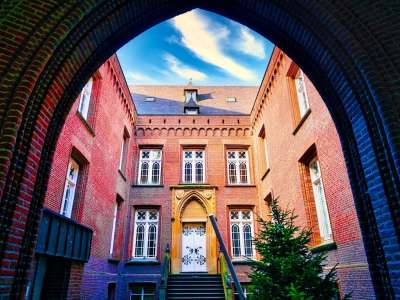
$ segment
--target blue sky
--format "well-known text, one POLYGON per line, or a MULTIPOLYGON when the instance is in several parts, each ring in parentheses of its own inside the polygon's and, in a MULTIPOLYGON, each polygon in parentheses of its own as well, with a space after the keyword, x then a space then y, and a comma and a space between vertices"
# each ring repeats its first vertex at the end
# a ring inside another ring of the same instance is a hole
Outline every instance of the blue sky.
POLYGON ((259 85, 273 49, 273 44, 263 37, 241 24, 216 14, 204 10, 196 9, 166 21, 155 26, 138 36, 117 51, 118 56, 128 84, 187 84, 191 77, 194 85, 259 85))

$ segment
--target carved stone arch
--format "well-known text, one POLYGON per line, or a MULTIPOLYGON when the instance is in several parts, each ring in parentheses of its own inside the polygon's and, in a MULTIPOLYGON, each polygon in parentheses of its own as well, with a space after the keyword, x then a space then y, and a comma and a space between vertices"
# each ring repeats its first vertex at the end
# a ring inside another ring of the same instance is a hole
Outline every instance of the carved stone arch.
POLYGON ((146 128, 145 131, 145 135, 147 136, 151 136, 152 134, 152 129, 150 128, 146 128))
POLYGON ((229 136, 235 136, 235 130, 236 129, 233 128, 229 129, 229 136))
POLYGON ((242 128, 238 128, 236 131, 236 135, 239 136, 243 136, 243 129, 242 128))
POLYGON ((164 127, 161 129, 161 135, 163 136, 167 136, 168 134, 168 129, 164 127))
POLYGON ((168 131, 168 136, 174 136, 175 134, 175 129, 173 128, 169 128, 168 131))
POLYGON ((207 215, 207 216, 212 212, 212 208, 207 200, 202 194, 195 190, 193 190, 186 194, 181 200, 178 205, 176 209, 176 215, 180 217, 181 217, 182 213, 189 202, 195 200, 199 202, 205 210, 207 215))
POLYGON ((188 128, 184 128, 183 133, 184 136, 190 136, 190 129, 188 128))
POLYGON ((250 136, 250 129, 249 128, 245 128, 244 131, 244 136, 250 136))
POLYGON ((175 132, 175 135, 178 136, 182 136, 183 134, 183 130, 181 128, 177 128, 175 132))

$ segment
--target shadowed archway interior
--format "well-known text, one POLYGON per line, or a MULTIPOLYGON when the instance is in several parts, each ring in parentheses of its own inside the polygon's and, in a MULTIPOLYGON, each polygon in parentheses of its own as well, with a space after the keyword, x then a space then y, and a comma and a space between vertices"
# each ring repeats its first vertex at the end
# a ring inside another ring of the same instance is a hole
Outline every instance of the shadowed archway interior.
POLYGON ((59 2, 14 0, 0 3, 0 220, 2 228, 0 235, 1 282, 0 295, 22 296, 33 251, 49 170, 57 138, 72 104, 88 77, 116 50, 141 32, 162 21, 196 7, 207 9, 241 22, 268 38, 295 60, 312 80, 325 102, 337 127, 346 160, 376 294, 379 298, 392 299, 400 296, 400 276, 397 270, 399 265, 400 211, 399 151, 400 147, 399 102, 394 95, 400 94, 399 76, 400 46, 392 41, 399 41, 399 4, 354 2, 258 1, 247 0, 215 1, 139 0, 59 2))

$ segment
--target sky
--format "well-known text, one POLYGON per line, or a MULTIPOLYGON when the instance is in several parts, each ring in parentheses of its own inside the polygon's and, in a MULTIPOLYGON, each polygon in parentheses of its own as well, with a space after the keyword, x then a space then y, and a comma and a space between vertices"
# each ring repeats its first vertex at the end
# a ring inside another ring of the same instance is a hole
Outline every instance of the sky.
POLYGON ((199 9, 195 9, 161 23, 142 33, 117 51, 120 62, 128 84, 140 85, 145 84, 171 84, 186 85, 191 78, 194 85, 260 85, 263 76, 274 46, 271 42, 243 25, 214 13, 199 9))

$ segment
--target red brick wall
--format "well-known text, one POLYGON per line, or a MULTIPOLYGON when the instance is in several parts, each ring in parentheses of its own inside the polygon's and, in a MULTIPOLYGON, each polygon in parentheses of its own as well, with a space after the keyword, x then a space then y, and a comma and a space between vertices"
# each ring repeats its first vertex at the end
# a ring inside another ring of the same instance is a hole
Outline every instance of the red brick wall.
MULTIPOLYGON (((79 161, 85 161, 80 170, 72 217, 80 223, 88 226, 94 230, 91 251, 91 259, 102 259, 105 263, 109 255, 114 208, 116 203, 117 194, 122 198, 120 218, 116 234, 114 258, 121 258, 122 237, 128 201, 128 197, 132 175, 134 135, 133 125, 136 117, 133 104, 117 59, 114 55, 96 71, 93 87, 89 117, 87 124, 78 113, 79 97, 74 104, 67 118, 57 143, 51 170, 45 202, 45 206, 59 213, 61 206, 67 168, 70 157, 78 152, 79 161), (118 169, 122 142, 125 128, 130 137, 126 155, 126 163, 125 172, 121 173, 118 169)), ((83 270, 82 266, 72 270, 70 286, 71 294, 70 299, 78 299, 78 285, 83 270)), ((90 262, 85 266, 90 266, 90 262)))
MULTIPOLYGON (((250 157, 250 164, 252 164, 253 150, 249 116, 139 116, 136 128, 138 147, 142 147, 146 145, 163 145, 162 172, 162 187, 153 188, 139 187, 135 186, 132 190, 130 204, 135 205, 154 205, 162 207, 160 212, 161 218, 160 222, 161 226, 159 239, 160 243, 158 251, 163 252, 167 243, 171 244, 171 192, 168 186, 182 183, 182 152, 184 146, 199 145, 205 147, 206 159, 206 171, 205 182, 218 187, 216 197, 216 216, 219 221, 220 229, 225 241, 229 246, 229 224, 227 210, 229 205, 249 205, 254 207, 257 213, 257 192, 255 186, 245 187, 227 187, 225 145, 236 145, 240 146, 247 145, 250 157)), ((131 226, 129 236, 129 247, 128 256, 132 250, 133 229, 131 226)), ((254 175, 251 170, 250 179, 254 185, 254 175)), ((139 168, 136 162, 135 169, 139 168)), ((135 156, 138 157, 138 149, 135 156)))
MULTIPOLYGON (((259 189, 259 197, 261 201, 272 191, 274 196, 279 198, 279 202, 282 207, 293 208, 298 216, 297 223, 301 226, 312 226, 314 231, 319 235, 319 231, 315 216, 310 215, 306 195, 313 192, 304 190, 302 175, 306 170, 301 167, 300 160, 310 147, 315 146, 320 165, 333 234, 333 239, 337 245, 337 250, 330 251, 328 260, 330 267, 338 262, 339 278, 342 287, 347 292, 353 290, 355 299, 360 295, 365 296, 365 290, 369 290, 370 298, 374 297, 359 225, 340 142, 334 123, 323 101, 312 83, 306 78, 306 89, 310 106, 311 112, 296 132, 294 132, 293 111, 289 83, 290 79, 287 75, 292 62, 286 55, 276 48, 265 76, 252 113, 252 121, 254 125, 254 143, 256 143, 258 134, 264 124, 265 130, 270 167, 270 171, 262 181, 261 176, 260 163, 255 163, 259 189), (358 279, 360 273, 363 273, 363 279, 367 278, 362 287, 350 285, 350 281, 358 279), (346 269, 346 276, 342 276, 342 269, 346 269)), ((319 240, 314 235, 313 244, 318 244, 319 240)))
POLYGON ((69 300, 77 300, 81 299, 80 293, 82 281, 82 276, 84 267, 84 263, 72 263, 71 265, 69 283, 67 298, 69 300))

